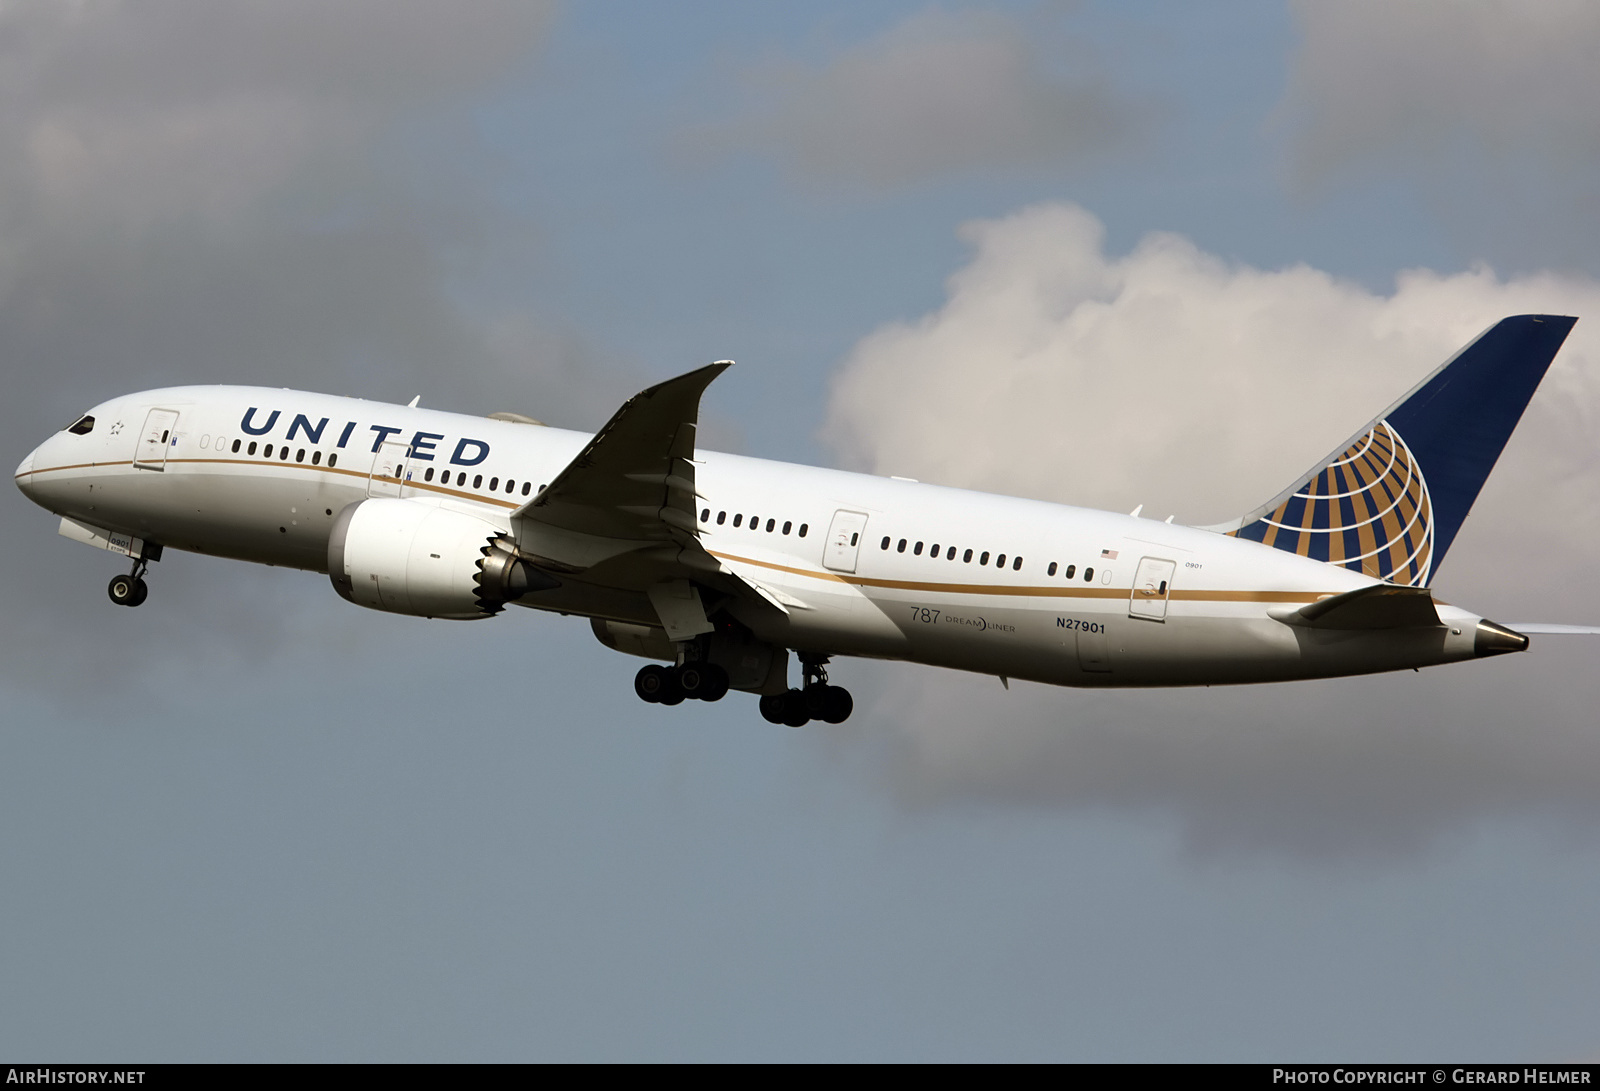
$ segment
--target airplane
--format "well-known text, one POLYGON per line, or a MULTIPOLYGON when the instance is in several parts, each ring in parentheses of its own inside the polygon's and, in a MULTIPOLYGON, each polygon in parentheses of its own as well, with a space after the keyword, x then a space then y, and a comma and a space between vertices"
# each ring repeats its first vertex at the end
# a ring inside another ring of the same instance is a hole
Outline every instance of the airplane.
POLYGON ((637 696, 661 705, 720 700, 731 688, 759 695, 759 712, 773 724, 842 723, 854 708, 849 691, 828 681, 833 657, 883 658, 1071 687, 1148 687, 1270 682, 1411 669, 1526 650, 1530 633, 1600 632, 1600 627, 1499 624, 1434 597, 1429 585, 1514 428, 1576 318, 1526 314, 1500 320, 1264 506, 1224 525, 1199 527, 921 483, 698 450, 695 441, 702 392, 731 363, 724 360, 652 386, 627 401, 595 435, 563 430, 511 412, 475 416, 298 391, 237 386, 184 386, 103 401, 29 453, 14 473, 22 493, 61 518, 59 533, 132 560, 107 588, 112 602, 133 608, 147 599, 146 571, 168 548, 325 573, 340 597, 370 609, 430 618, 491 619, 511 604, 584 617, 606 647, 650 660, 634 677, 637 696), (791 651, 800 663, 800 685, 789 685, 791 651))

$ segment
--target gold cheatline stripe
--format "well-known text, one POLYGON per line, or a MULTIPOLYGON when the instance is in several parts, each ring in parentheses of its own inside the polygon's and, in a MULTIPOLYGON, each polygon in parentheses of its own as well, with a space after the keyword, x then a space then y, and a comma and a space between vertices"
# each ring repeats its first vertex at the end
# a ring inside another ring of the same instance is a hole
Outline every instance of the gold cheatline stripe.
MULTIPOLYGON (((957 584, 881 579, 810 570, 716 551, 708 550, 713 556, 804 577, 865 587, 947 593, 1019 597, 1065 597, 1111 599, 1128 599, 1129 589, 1073 586, 1024 587, 971 584, 957 584)), ((1169 598, 1193 601, 1271 602, 1312 602, 1337 593, 1329 591, 1228 591, 1174 590, 1169 593, 1169 598)))
MULTIPOLYGON (((371 472, 280 460, 241 458, 170 458, 165 463, 242 465, 247 466, 273 466, 366 479, 373 478, 371 472)), ((393 483, 404 488, 437 493, 511 509, 520 507, 521 503, 418 481, 399 482, 394 478, 379 476, 378 480, 393 483)), ((115 461, 37 468, 27 473, 32 474, 67 471, 79 469, 135 465, 132 460, 115 461)), ((25 475, 14 475, 20 480, 25 475)))
MULTIPOLYGON (((809 578, 877 588, 991 596, 1120 599, 1129 597, 1129 591, 1117 588, 1060 586, 1030 587, 940 583, 879 579, 822 572, 708 550, 713 556, 809 578)), ((1230 591, 1198 591, 1172 590, 1168 598, 1189 601, 1267 602, 1280 603, 1316 601, 1336 592, 1230 591)), ((356 477, 371 477, 361 471, 291 462, 224 458, 169 459, 170 462, 277 466, 356 477)), ((521 505, 426 483, 406 482, 406 486, 511 508, 521 505)), ((130 459, 118 462, 92 463, 35 469, 33 474, 94 467, 132 465, 130 459)))

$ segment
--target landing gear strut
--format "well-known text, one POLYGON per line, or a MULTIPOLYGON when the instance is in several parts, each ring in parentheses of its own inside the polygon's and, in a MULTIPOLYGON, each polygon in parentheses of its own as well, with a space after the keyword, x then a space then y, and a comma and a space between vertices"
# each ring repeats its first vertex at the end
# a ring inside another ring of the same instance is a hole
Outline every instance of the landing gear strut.
POLYGON ((827 656, 800 654, 804 687, 761 697, 760 714, 770 722, 799 728, 814 718, 832 724, 844 723, 853 710, 853 699, 848 690, 829 684, 826 668, 827 656))
POLYGON ((147 560, 141 556, 135 562, 131 573, 114 577, 108 586, 108 595, 114 603, 125 606, 136 607, 145 601, 148 595, 148 587, 142 577, 148 566, 147 560))

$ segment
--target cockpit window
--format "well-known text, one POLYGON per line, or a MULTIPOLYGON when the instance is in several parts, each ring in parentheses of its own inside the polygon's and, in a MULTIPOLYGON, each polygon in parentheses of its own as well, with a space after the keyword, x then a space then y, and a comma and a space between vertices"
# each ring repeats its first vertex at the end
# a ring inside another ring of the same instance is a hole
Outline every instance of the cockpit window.
POLYGON ((79 435, 87 434, 93 429, 95 422, 95 418, 91 415, 85 415, 76 421, 66 429, 69 433, 79 435))

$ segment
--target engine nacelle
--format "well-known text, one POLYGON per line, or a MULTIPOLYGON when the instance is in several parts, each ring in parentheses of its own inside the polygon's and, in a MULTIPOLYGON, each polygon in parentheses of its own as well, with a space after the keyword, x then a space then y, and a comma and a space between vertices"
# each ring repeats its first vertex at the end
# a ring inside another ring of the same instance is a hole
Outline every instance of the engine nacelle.
POLYGON ((427 617, 468 620, 492 616, 527 591, 557 586, 555 581, 517 557, 510 541, 495 524, 464 513, 404 499, 374 498, 351 504, 336 516, 328 544, 329 577, 340 596, 361 606, 391 612, 427 617))

